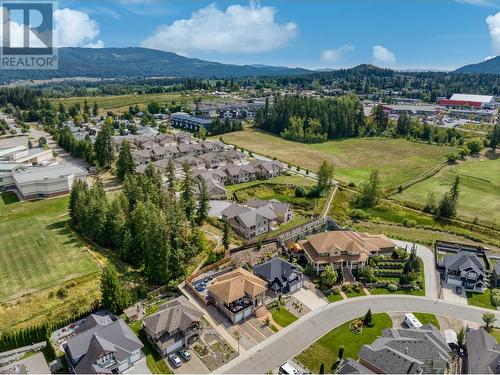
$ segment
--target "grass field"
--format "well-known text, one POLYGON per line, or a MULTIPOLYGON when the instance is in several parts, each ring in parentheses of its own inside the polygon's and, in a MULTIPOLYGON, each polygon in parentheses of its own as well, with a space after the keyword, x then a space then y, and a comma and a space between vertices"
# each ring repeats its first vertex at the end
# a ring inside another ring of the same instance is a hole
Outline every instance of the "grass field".
POLYGON ((349 329, 349 321, 343 324, 329 332, 308 348, 297 356, 296 358, 313 373, 319 373, 320 365, 324 364, 325 373, 331 373, 331 369, 337 359, 339 347, 344 344, 345 349, 344 354, 344 358, 349 358, 357 359, 360 348, 365 344, 370 344, 381 334, 384 329, 392 327, 392 322, 390 317, 386 314, 373 314, 373 327, 364 326, 361 334, 353 334, 349 329))
POLYGON ((402 139, 369 138, 334 140, 318 144, 306 144, 285 140, 276 136, 250 129, 222 135, 224 142, 236 145, 263 155, 273 157, 315 171, 323 160, 331 161, 336 167, 335 178, 345 182, 353 182, 358 184, 366 179, 373 169, 378 169, 382 178, 383 186, 387 188, 396 186, 419 175, 436 164, 444 161, 446 155, 454 149, 447 146, 438 146, 412 142, 402 139))
POLYGON ((460 176, 460 190, 458 202, 458 215, 472 218, 476 217, 481 220, 500 224, 500 157, 495 159, 479 158, 472 158, 465 161, 465 162, 443 168, 438 174, 427 179, 412 186, 400 193, 392 197, 400 201, 406 201, 419 204, 423 206, 426 204, 428 193, 433 192, 437 199, 450 189, 456 177, 460 176))
POLYGON ((490 289, 486 289, 484 293, 482 293, 466 292, 468 303, 470 305, 496 310, 496 308, 491 302, 491 291, 490 289))
POLYGON ((316 183, 315 181, 301 176, 295 175, 282 175, 277 177, 266 180, 256 180, 243 183, 239 184, 229 185, 226 186, 226 190, 230 193, 250 187, 262 184, 287 184, 307 187, 315 185, 316 183))
MULTIPOLYGON (((73 233, 66 223, 68 197, 32 202, 21 202, 5 204, 0 204, 0 253, 1 257, 0 268, 0 301, 18 296, 70 280, 77 277, 98 271, 98 267, 82 243, 73 233)), ((5 198, 0 201, 5 203, 5 198)))
POLYGON ((142 111, 146 108, 148 103, 155 101, 161 104, 168 104, 173 101, 190 105, 195 97, 213 101, 222 100, 227 101, 231 100, 227 98, 221 99, 213 96, 185 95, 178 93, 157 93, 153 94, 136 94, 122 95, 100 96, 74 97, 68 98, 54 99, 53 101, 56 105, 61 102, 65 105, 66 108, 79 102, 83 109, 83 105, 84 101, 86 98, 92 107, 94 101, 98 104, 101 114, 109 110, 116 112, 123 112, 127 110, 129 106, 133 106, 138 105, 142 111))
POLYGON ((273 309, 272 308, 271 312, 273 319, 276 323, 282 327, 286 327, 294 322, 298 319, 295 315, 288 311, 285 307, 281 306, 278 307, 273 309))
POLYGON ((436 316, 434 314, 413 312, 413 315, 423 324, 431 324, 435 326, 436 328, 440 329, 440 325, 438 320, 436 316))

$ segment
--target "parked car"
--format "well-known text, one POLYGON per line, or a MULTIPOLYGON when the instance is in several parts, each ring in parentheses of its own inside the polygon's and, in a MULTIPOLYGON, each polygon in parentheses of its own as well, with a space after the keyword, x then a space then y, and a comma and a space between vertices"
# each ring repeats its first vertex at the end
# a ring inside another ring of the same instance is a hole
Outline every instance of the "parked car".
POLYGON ((190 354, 185 348, 181 348, 178 352, 178 353, 181 357, 181 358, 187 362, 187 361, 191 360, 191 356, 190 354))
POLYGON ((456 289, 456 293, 458 294, 462 294, 463 289, 462 288, 461 286, 457 286, 456 289))
POLYGON ((182 363, 179 357, 175 354, 170 354, 168 357, 171 363, 177 368, 179 368, 182 364, 182 363))

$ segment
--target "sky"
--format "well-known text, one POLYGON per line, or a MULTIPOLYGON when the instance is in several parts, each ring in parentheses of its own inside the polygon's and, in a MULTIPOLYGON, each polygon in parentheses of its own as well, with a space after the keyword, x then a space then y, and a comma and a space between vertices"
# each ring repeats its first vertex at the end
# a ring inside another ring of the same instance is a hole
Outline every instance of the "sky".
POLYGON ((399 69, 454 69, 467 64, 479 62, 500 54, 500 0, 262 0, 258 1, 230 0, 211 1, 201 0, 59 0, 55 16, 59 45, 96 48, 138 46, 175 52, 185 56, 220 62, 242 64, 261 64, 316 69, 350 67, 363 63, 399 69))

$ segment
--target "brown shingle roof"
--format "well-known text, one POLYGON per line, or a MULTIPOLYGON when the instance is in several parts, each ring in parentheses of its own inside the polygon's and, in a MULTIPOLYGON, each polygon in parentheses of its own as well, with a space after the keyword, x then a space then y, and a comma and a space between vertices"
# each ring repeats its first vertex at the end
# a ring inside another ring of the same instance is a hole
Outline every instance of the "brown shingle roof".
POLYGON ((217 277, 208 288, 211 293, 222 300, 224 303, 228 304, 236 300, 245 296, 245 294, 253 298, 260 294, 264 293, 267 289, 267 283, 263 280, 242 268, 237 269, 217 277))

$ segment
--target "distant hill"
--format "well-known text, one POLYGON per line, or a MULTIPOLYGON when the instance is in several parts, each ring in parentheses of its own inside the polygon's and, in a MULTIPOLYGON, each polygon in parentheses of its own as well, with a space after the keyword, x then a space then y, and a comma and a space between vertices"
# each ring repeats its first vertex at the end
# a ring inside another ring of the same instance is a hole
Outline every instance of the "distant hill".
POLYGON ((190 77, 209 78, 213 77, 224 78, 251 76, 293 75, 309 73, 309 70, 298 68, 278 67, 262 65, 239 65, 225 64, 181 56, 174 53, 135 47, 131 48, 105 48, 101 49, 81 48, 59 48, 59 70, 31 71, 3 71, 0 80, 7 81, 25 79, 40 79, 86 77, 99 78, 125 78, 148 77, 190 77))
POLYGON ((454 71, 460 73, 483 73, 496 74, 500 74, 500 56, 495 57, 479 63, 467 65, 454 71))

